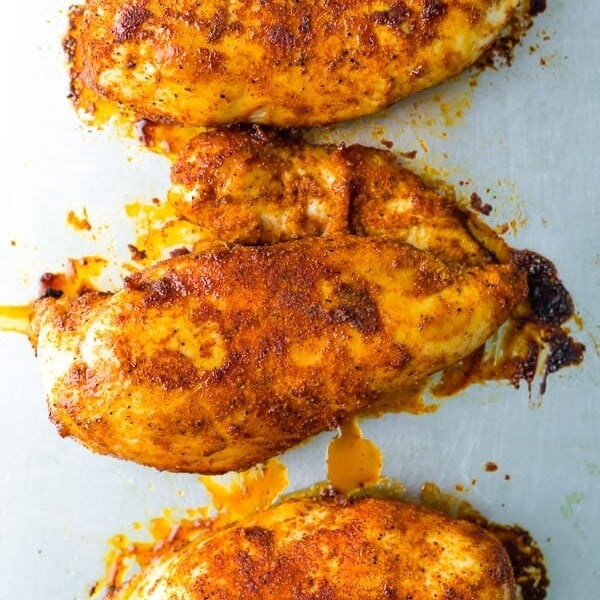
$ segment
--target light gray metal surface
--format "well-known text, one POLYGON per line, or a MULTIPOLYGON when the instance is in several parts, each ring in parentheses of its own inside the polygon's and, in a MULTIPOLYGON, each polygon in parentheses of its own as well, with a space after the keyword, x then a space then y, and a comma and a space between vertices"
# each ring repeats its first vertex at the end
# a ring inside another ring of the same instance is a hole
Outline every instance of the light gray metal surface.
MULTIPOLYGON (((552 258, 573 296, 584 327, 573 332, 588 347, 584 364, 553 376, 540 406, 532 409, 526 390, 503 385, 476 386, 445 402, 437 413, 426 416, 392 415, 362 423, 365 435, 376 441, 385 454, 385 473, 415 489, 424 481, 432 481, 451 491, 458 483, 466 488, 465 498, 494 520, 526 526, 543 546, 551 578, 550 599, 597 599, 600 587, 600 302, 599 185, 600 5, 594 0, 551 0, 523 43, 512 67, 483 73, 473 89, 468 75, 392 108, 388 113, 326 132, 325 138, 377 144, 380 139, 392 140, 396 151, 419 150, 413 166, 422 171, 427 163, 452 182, 469 181, 464 193, 475 191, 495 206, 490 222, 520 221, 511 241, 552 258), (445 125, 444 118, 461 108, 464 114, 445 125), (485 472, 486 461, 496 462, 499 471, 485 472)), ((67 81, 59 42, 66 27, 67 3, 57 0, 24 0, 12 5, 0 38, 0 62, 4 82, 0 102, 3 125, 1 164, 2 181, 0 230, 1 304, 26 302, 35 295, 39 273, 60 269, 66 257, 97 253, 117 258, 133 238, 122 209, 126 201, 163 196, 168 183, 168 162, 106 132, 88 131, 76 117, 66 98, 67 81), (66 213, 86 205, 97 239, 65 228, 66 213)), ((70 440, 61 440, 49 422, 34 358, 26 340, 15 334, 0 334, 0 598, 37 599, 86 598, 87 588, 102 572, 107 537, 161 512, 165 506, 197 506, 207 500, 196 477, 168 474, 91 454, 70 440)), ((285 456, 293 490, 325 478, 325 447, 332 434, 325 434, 285 456)))

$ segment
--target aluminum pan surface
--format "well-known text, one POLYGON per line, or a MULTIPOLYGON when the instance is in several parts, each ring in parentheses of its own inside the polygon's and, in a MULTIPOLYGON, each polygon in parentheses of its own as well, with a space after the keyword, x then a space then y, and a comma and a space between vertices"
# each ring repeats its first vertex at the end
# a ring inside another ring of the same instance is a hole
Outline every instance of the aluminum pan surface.
MULTIPOLYGON (((387 113, 326 132, 325 138, 377 144, 381 138, 394 141, 394 151, 418 150, 415 169, 430 163, 451 182, 470 181, 464 192, 477 191, 496 208, 490 222, 521 221, 512 242, 551 257, 572 293, 585 328, 576 335, 588 348, 584 364, 553 377, 540 407, 531 408, 525 388, 518 391, 506 385, 475 387, 445 402, 437 413, 426 416, 393 415, 363 422, 364 435, 375 440, 385 454, 385 474, 402 480, 412 489, 429 480, 450 491, 459 483, 470 490, 464 497, 495 521, 520 524, 531 531, 544 548, 552 584, 549 598, 596 598, 600 587, 600 360, 600 262, 598 190, 600 186, 598 98, 600 94, 600 5, 594 0, 553 0, 517 51, 513 67, 482 73, 475 88, 470 88, 468 75, 396 106, 387 113), (443 118, 460 106, 465 113, 449 127, 443 118), (495 473, 484 472, 487 460, 500 466, 495 473)), ((60 269, 66 257, 97 253, 116 257, 133 238, 122 209, 127 201, 163 196, 168 183, 168 162, 106 132, 89 131, 78 121, 66 98, 67 80, 59 42, 66 26, 66 4, 57 0, 21 0, 4 19, 0 47, 3 87, 0 102, 3 117, 0 261, 3 283, 0 304, 25 302, 35 295, 39 273, 60 269), (98 240, 75 233, 65 226, 66 213, 86 206, 98 240)), ((206 500, 196 477, 163 473, 89 453, 73 442, 60 439, 48 419, 33 354, 23 336, 0 334, 0 438, 1 450, 0 523, 3 533, 0 543, 1 598, 38 599, 85 598, 89 586, 101 573, 107 537, 162 511, 165 506, 197 506, 206 500)), ((293 490, 309 485, 325 477, 324 454, 330 432, 285 455, 293 490)))

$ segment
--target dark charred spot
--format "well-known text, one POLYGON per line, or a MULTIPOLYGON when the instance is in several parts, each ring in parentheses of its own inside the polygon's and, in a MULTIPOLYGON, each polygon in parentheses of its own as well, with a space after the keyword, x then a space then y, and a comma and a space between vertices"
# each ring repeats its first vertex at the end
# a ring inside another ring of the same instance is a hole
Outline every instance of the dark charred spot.
POLYGON ((399 598, 398 594, 396 591, 394 587, 387 583, 384 584, 383 594, 385 599, 390 600, 398 600, 399 598))
POLYGON ((128 249, 130 253, 132 260, 139 262, 145 259, 147 254, 145 250, 141 250, 136 247, 136 246, 132 244, 128 244, 128 249))
POLYGON ((190 253, 189 249, 185 247, 181 247, 173 250, 169 253, 170 257, 174 258, 186 255, 190 253))
POLYGON ((144 298, 144 304, 148 306, 170 302, 174 299, 182 295, 182 289, 181 282, 176 278, 167 276, 152 282, 151 282, 146 291, 150 293, 144 298))
POLYGON ((484 203, 481 197, 477 193, 473 192, 470 197, 470 206, 475 210, 487 216, 492 212, 492 206, 488 203, 484 203))
POLYGON ((287 54, 295 47, 295 39, 293 33, 285 26, 277 24, 267 28, 267 39, 270 43, 273 46, 282 54, 287 54))
POLYGON ((119 43, 132 39, 137 33, 141 26, 152 16, 152 12, 144 8, 137 6, 129 6, 121 11, 118 16, 116 25, 113 30, 115 37, 115 41, 119 43))
POLYGON ((529 341, 527 345, 527 354, 515 363, 514 372, 511 378, 511 383, 518 389, 522 380, 526 381, 528 386, 529 392, 531 392, 532 384, 536 374, 540 349, 538 345, 535 341, 529 341))
POLYGON ((243 532, 247 540, 261 547, 266 550, 271 548, 274 543, 274 535, 272 531, 256 526, 254 527, 243 528, 243 532))
POLYGON ((542 600, 546 598, 550 582, 548 576, 543 553, 529 532, 518 526, 509 526, 486 522, 479 522, 499 540, 509 556, 516 582, 520 588, 522 598, 529 600, 542 600))
POLYGON ((423 8, 421 15, 424 21, 429 22, 436 20, 442 17, 446 14, 447 10, 447 5, 445 1, 441 0, 425 0, 423 8))
POLYGON ((303 15, 300 21, 299 30, 300 34, 309 34, 312 28, 311 21, 311 17, 309 13, 303 15))
POLYGON ((198 63, 204 70, 211 73, 215 72, 219 72, 222 70, 223 62, 223 55, 219 52, 205 48, 199 48, 197 51, 198 63))
POLYGON ((52 288, 49 288, 45 289, 41 297, 44 298, 53 298, 57 299, 63 296, 64 292, 61 290, 52 288))
POLYGON ((585 345, 575 341, 565 333, 559 330, 546 340, 545 340, 549 347, 549 353, 546 362, 546 366, 543 379, 540 388, 540 393, 545 394, 547 379, 548 375, 557 371, 566 366, 577 365, 582 363, 585 350, 585 345))
POLYGON ((372 18, 376 24, 383 25, 394 28, 399 26, 411 17, 411 12, 404 2, 401 1, 396 3, 387 10, 373 13, 372 18))
POLYGON ((227 13, 225 9, 221 8, 215 12, 212 20, 211 27, 207 35, 206 39, 208 43, 215 43, 223 36, 226 31, 227 27, 227 13))
POLYGON ((40 296, 44 297, 48 295, 56 297, 61 297, 55 295, 60 291, 62 296, 62 292, 60 289, 61 281, 62 277, 58 274, 48 272, 41 274, 40 281, 40 296))
POLYGON ((547 0, 530 0, 530 5, 529 12, 531 16, 535 16, 545 11, 547 7, 547 0))
POLYGON ((514 252, 515 263, 527 272, 527 280, 529 291, 529 301, 534 320, 544 323, 559 325, 563 323, 573 315, 574 305, 570 295, 558 277, 554 264, 546 258, 534 252, 527 250, 514 252))
POLYGON ((68 63, 72 62, 75 56, 76 48, 76 38, 72 35, 68 35, 64 37, 62 44, 63 50, 67 57, 68 63))
POLYGON ((156 280, 149 280, 145 278, 142 272, 131 275, 125 279, 125 288, 132 290, 144 291, 146 295, 143 299, 143 304, 148 307, 149 306, 165 304, 172 302, 182 296, 186 295, 186 289, 179 277, 175 273, 170 273, 156 280))
POLYGON ((357 288, 346 284, 341 284, 337 290, 337 294, 339 301, 337 308, 333 309, 330 314, 333 321, 337 323, 347 323, 354 327, 363 334, 368 335, 372 335, 378 332, 382 326, 378 308, 366 289, 357 288))

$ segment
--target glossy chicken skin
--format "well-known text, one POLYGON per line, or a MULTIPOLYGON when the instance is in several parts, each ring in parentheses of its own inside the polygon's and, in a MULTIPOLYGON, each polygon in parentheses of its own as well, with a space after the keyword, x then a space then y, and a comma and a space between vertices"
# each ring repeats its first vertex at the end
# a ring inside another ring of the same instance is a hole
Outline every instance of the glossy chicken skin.
POLYGON ((467 600, 515 600, 516 589, 510 561, 504 549, 496 539, 478 526, 425 509, 394 501, 365 498, 344 504, 310 499, 288 501, 228 528, 192 542, 178 551, 165 555, 111 596, 112 600, 238 600, 296 600, 301 599, 354 600, 377 600, 390 598, 424 600, 447 598, 467 600))
POLYGON ((183 124, 213 126, 236 122, 250 122, 285 127, 324 125, 375 112, 402 98, 448 79, 470 66, 499 34, 519 0, 321 0, 316 2, 285 0, 211 1, 174 0, 88 0, 84 5, 83 23, 75 34, 83 64, 77 66, 82 80, 92 89, 131 108, 147 119, 183 124))
POLYGON ((41 363, 51 416, 62 434, 74 437, 93 450, 167 470, 213 473, 244 469, 277 454, 376 402, 381 396, 403 388, 469 354, 486 341, 522 299, 526 291, 524 276, 513 264, 490 264, 470 267, 445 263, 430 254, 396 240, 339 234, 328 238, 311 237, 268 246, 234 248, 183 256, 160 263, 128 278, 123 289, 112 295, 88 293, 75 300, 44 298, 35 304, 31 337, 41 363))
MULTIPOLYGON (((475 223, 472 215, 458 209, 456 204, 430 188, 417 176, 401 166, 392 152, 364 146, 315 145, 288 135, 255 127, 251 129, 225 129, 203 133, 192 139, 173 165, 169 198, 180 216, 201 227, 207 236, 229 243, 254 244, 269 244, 311 235, 329 235, 340 232, 371 236, 386 236, 405 241, 418 248, 429 250, 449 261, 476 264, 491 261, 491 255, 486 249, 488 245, 496 251, 502 240, 490 231, 486 232, 483 246, 471 226, 475 223)), ((503 256, 508 256, 508 248, 504 248, 503 256)))

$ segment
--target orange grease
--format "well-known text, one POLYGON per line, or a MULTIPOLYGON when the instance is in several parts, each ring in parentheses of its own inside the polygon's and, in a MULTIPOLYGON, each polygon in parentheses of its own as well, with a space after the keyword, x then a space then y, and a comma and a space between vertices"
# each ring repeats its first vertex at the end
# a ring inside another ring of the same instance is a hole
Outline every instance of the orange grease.
POLYGON ((190 139, 206 128, 180 126, 154 123, 141 118, 125 106, 114 103, 89 88, 81 78, 83 58, 82 52, 77 43, 78 32, 83 16, 83 7, 76 5, 71 8, 69 14, 69 29, 63 41, 63 46, 67 55, 70 79, 70 98, 80 118, 86 123, 100 129, 108 125, 114 128, 117 133, 131 139, 136 139, 151 151, 173 158, 179 153, 190 139))
POLYGON ((69 298, 75 298, 83 293, 94 291, 98 289, 96 282, 104 270, 108 265, 108 261, 103 258, 95 256, 88 256, 77 259, 69 259, 65 271, 61 273, 46 273, 42 275, 40 279, 41 287, 41 295, 60 292, 69 298))
POLYGON ((175 207, 168 199, 163 202, 156 199, 151 203, 135 201, 125 206, 126 216, 133 221, 136 233, 136 238, 132 247, 136 249, 133 257, 134 261, 145 268, 169 256, 169 252, 177 251, 183 248, 189 251, 202 249, 204 240, 213 240, 198 226, 193 224, 178 216, 175 207))
POLYGON ((67 223, 76 230, 81 231, 90 231, 92 228, 90 223, 88 219, 87 209, 83 207, 83 213, 81 217, 80 217, 72 210, 68 212, 67 219, 67 223))
MULTIPOLYGON (((109 541, 109 550, 105 558, 105 572, 103 578, 94 585, 89 598, 96 598, 108 589, 121 586, 133 572, 146 566, 164 554, 183 546, 191 541, 261 510, 268 508, 288 485, 287 467, 275 458, 245 472, 232 474, 222 477, 213 477, 203 476, 199 478, 209 495, 211 500, 208 506, 187 509, 185 518, 178 517, 172 509, 165 509, 162 515, 151 519, 147 527, 148 541, 131 541, 128 536, 122 533, 113 536, 109 541)), ((140 522, 131 525, 135 531, 142 529, 140 522)))
POLYGON ((26 304, 28 305, 4 306, 0 306, 0 331, 14 332, 23 334, 27 334, 32 310, 32 304, 26 304))
POLYGON ((339 435, 331 440, 328 447, 327 460, 328 479, 332 488, 338 492, 346 494, 368 486, 373 486, 380 482, 383 463, 383 455, 373 442, 364 438, 356 418, 351 418, 343 423, 340 428, 339 435))

